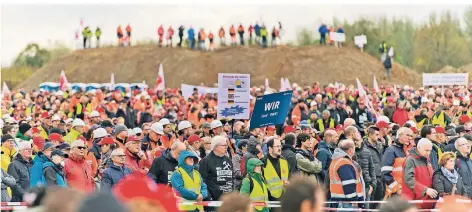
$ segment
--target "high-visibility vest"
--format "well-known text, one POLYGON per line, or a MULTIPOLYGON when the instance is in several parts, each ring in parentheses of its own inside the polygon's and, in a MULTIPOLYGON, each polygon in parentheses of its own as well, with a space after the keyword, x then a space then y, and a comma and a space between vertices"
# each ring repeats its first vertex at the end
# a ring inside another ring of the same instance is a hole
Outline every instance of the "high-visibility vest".
MULTIPOLYGON (((249 197, 252 202, 267 202, 268 200, 268 190, 265 184, 263 183, 261 184, 260 185, 258 181, 252 178, 248 178, 252 181, 253 186, 254 185, 249 197)), ((264 208, 264 206, 255 206, 254 208, 259 211, 263 210, 264 208)))
POLYGON ((472 112, 468 111, 467 112, 467 116, 472 119, 472 112))
MULTIPOLYGON (((322 132, 325 130, 325 125, 324 127, 323 119, 318 119, 318 121, 319 131, 322 132)), ((332 118, 330 118, 329 127, 327 128, 335 128, 335 126, 334 119, 332 118)))
POLYGON ((264 177, 267 181, 267 185, 268 189, 269 190, 272 197, 276 198, 280 198, 283 192, 283 185, 284 185, 283 181, 287 181, 288 179, 289 168, 288 167, 288 163, 285 159, 281 158, 279 159, 279 163, 281 174, 281 178, 280 178, 270 160, 268 158, 266 167, 264 167, 264 177))
POLYGON ((356 171, 356 177, 355 181, 356 187, 356 192, 354 193, 349 194, 345 194, 343 187, 343 184, 348 184, 353 183, 355 182, 343 182, 340 178, 338 174, 338 168, 344 165, 348 165, 352 166, 355 171, 356 169, 354 165, 351 160, 343 157, 344 158, 339 158, 332 161, 332 163, 329 168, 330 187, 331 197, 335 198, 348 199, 353 198, 357 196, 363 196, 363 187, 360 176, 359 172, 356 171))
POLYGON ((438 114, 440 115, 433 115, 432 120, 432 125, 438 125, 442 127, 445 127, 445 118, 444 111, 442 111, 438 114))
MULTIPOLYGON (((182 177, 182 179, 184 183, 184 188, 193 192, 197 194, 201 194, 201 180, 200 175, 197 170, 193 170, 193 180, 189 175, 183 168, 179 167, 176 171, 180 173, 182 177)), ((179 210, 186 211, 193 211, 197 209, 197 207, 199 211, 203 211, 203 206, 185 205, 183 206, 179 206, 179 210)), ((184 202, 195 202, 192 200, 185 200, 184 198, 184 202)))
POLYGON ((403 181, 403 165, 406 159, 406 157, 396 157, 394 161, 393 168, 391 174, 395 181, 389 185, 388 186, 393 193, 396 193, 401 187, 401 185, 403 181))
POLYGON ((422 129, 423 126, 427 119, 428 118, 425 118, 419 122, 416 123, 417 130, 418 129, 422 129))
POLYGON ((238 32, 244 32, 244 28, 241 26, 238 27, 238 32))
POLYGON ((441 148, 437 145, 433 143, 433 146, 436 150, 438 154, 438 162, 440 160, 443 154, 443 152, 441 148))

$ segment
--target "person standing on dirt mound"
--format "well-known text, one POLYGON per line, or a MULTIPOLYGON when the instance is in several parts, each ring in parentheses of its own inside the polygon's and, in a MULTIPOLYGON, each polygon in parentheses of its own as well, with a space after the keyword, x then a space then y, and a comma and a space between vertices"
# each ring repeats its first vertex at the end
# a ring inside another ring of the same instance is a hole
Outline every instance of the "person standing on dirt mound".
POLYGON ((117 34, 118 42, 119 46, 122 46, 123 42, 123 33, 121 27, 121 25, 119 25, 117 29, 117 34))
POLYGON ((191 49, 195 49, 195 32, 192 26, 190 26, 190 29, 188 31, 188 36, 189 46, 191 49))
POLYGON ((254 28, 252 25, 252 22, 248 28, 249 37, 248 44, 251 45, 252 45, 253 38, 253 34, 254 28))
POLYGON ((179 35, 178 33, 179 39, 178 47, 181 47, 182 45, 184 32, 185 28, 181 25, 178 30, 179 30, 179 35))
MULTIPOLYGON (((392 60, 391 58, 387 56, 385 60, 384 59, 383 64, 385 68, 385 74, 384 79, 391 78, 391 76, 392 60)), ((388 50, 389 47, 390 46, 386 46, 388 50)))
POLYGON ((131 46, 131 32, 132 30, 130 24, 128 24, 126 28, 127 35, 128 45, 129 46, 131 46))
POLYGON ((274 26, 272 32, 271 36, 272 34, 271 46, 274 47, 276 46, 276 40, 279 34, 279 30, 274 26))
POLYGON ((91 32, 88 26, 84 28, 82 32, 83 40, 83 48, 86 49, 87 47, 87 40, 89 44, 90 42, 90 37, 89 35, 91 32))
POLYGON ((267 47, 267 40, 268 32, 265 26, 266 25, 262 25, 260 32, 260 34, 262 38, 262 47, 265 48, 267 47))
POLYGON ((260 45, 261 43, 261 38, 260 40, 261 33, 260 35, 261 28, 257 22, 256 23, 254 27, 255 35, 256 35, 255 42, 260 45))
POLYGON ((172 47, 172 39, 174 32, 173 28, 170 25, 167 31, 167 47, 172 47))
POLYGON ((209 49, 210 51, 214 51, 214 34, 210 31, 208 35, 208 37, 210 44, 209 49))
POLYGON ((97 27, 95 31, 95 35, 97 40, 96 45, 97 48, 99 48, 100 44, 101 30, 97 25, 97 27))
POLYGON ((219 35, 220 43, 221 46, 226 46, 225 39, 225 31, 223 27, 224 26, 222 26, 219 31, 219 35))
POLYGON ((238 33, 240 37, 240 45, 243 46, 244 46, 244 31, 245 33, 244 28, 241 23, 238 28, 238 33))
POLYGON ((201 28, 198 35, 198 49, 202 51, 206 50, 205 49, 205 43, 206 37, 206 33, 205 33, 203 28, 201 28))
POLYGON ((327 45, 326 44, 326 34, 329 33, 328 29, 326 25, 327 24, 322 23, 318 30, 318 31, 320 34, 320 45, 323 44, 327 45))
POLYGON ((236 46, 236 32, 233 24, 230 28, 229 32, 230 34, 231 40, 231 44, 232 46, 236 46))
POLYGON ((164 33, 164 29, 162 25, 161 24, 159 28, 158 28, 157 32, 159 39, 159 47, 162 47, 164 33))

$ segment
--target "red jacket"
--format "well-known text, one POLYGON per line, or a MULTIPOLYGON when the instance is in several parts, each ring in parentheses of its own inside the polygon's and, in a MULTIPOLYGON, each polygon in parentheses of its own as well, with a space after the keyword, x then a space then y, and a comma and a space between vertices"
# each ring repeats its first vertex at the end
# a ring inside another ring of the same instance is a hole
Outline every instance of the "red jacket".
POLYGON ((399 125, 402 126, 409 120, 408 116, 408 112, 404 109, 397 108, 394 112, 393 115, 392 120, 399 125))
MULTIPOLYGON (((420 156, 416 149, 411 150, 404 163, 403 167, 404 175, 402 185, 402 191, 401 195, 404 199, 409 200, 432 200, 426 193, 426 188, 432 188, 434 171, 430 162, 429 157, 427 158, 420 156)), ((421 209, 432 209, 435 203, 423 203, 421 204, 417 204, 417 207, 421 209)))
POLYGON ((95 188, 95 183, 93 178, 93 174, 91 166, 85 159, 86 158, 79 159, 71 153, 71 157, 65 160, 65 164, 64 171, 68 186, 71 188, 86 192, 86 193, 90 193, 94 192, 95 188))
POLYGON ((139 172, 145 174, 147 174, 148 171, 145 170, 146 167, 150 167, 151 165, 151 161, 148 159, 141 159, 136 155, 135 155, 128 150, 125 150, 126 157, 125 166, 129 168, 134 172, 139 172))

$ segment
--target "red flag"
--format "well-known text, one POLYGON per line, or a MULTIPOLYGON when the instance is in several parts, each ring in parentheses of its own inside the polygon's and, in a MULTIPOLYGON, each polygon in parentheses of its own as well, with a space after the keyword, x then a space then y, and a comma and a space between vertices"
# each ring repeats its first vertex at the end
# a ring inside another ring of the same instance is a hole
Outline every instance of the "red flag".
POLYGON ((156 90, 159 91, 165 90, 165 82, 163 68, 162 64, 160 64, 157 80, 156 78, 156 90))
POLYGON ((64 71, 61 71, 60 80, 60 85, 59 89, 62 90, 66 90, 68 86, 68 82, 64 71))

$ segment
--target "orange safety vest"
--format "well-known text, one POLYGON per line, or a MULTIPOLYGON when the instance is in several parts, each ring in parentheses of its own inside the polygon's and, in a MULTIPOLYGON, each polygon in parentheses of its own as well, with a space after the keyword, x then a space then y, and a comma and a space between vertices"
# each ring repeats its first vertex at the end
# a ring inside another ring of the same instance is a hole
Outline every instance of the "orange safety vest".
POLYGON ((200 31, 199 33, 200 37, 200 40, 204 41, 206 38, 206 33, 205 35, 204 31, 200 31))
POLYGON ((387 185, 393 193, 397 193, 401 188, 401 185, 403 181, 403 165, 406 160, 406 157, 399 157, 394 159, 393 169, 391 173, 391 174, 395 181, 392 184, 388 185, 387 185))
POLYGON ((348 199, 356 197, 363 196, 363 186, 361 180, 360 175, 358 171, 356 171, 356 177, 355 181, 356 187, 356 193, 348 194, 345 193, 343 188, 343 184, 349 183, 347 184, 353 183, 355 182, 344 182, 340 179, 338 172, 339 167, 343 166, 344 165, 348 165, 352 166, 355 171, 356 169, 352 161, 352 160, 342 157, 344 158, 340 158, 333 160, 329 168, 330 187, 331 197, 333 198, 344 199, 348 199))
POLYGON ((222 37, 224 37, 225 33, 224 29, 222 27, 219 31, 219 35, 220 39, 222 37))
POLYGON ((244 32, 244 29, 242 25, 241 24, 238 28, 238 32, 244 32))

